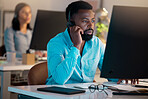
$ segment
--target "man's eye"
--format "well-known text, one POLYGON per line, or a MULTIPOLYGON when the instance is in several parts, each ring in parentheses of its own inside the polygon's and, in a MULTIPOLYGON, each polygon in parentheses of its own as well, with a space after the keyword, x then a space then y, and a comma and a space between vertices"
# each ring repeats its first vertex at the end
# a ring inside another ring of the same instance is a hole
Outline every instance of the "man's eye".
POLYGON ((96 22, 94 21, 96 20, 92 20, 92 23, 96 22))
POLYGON ((86 20, 81 21, 87 23, 89 21, 86 20))

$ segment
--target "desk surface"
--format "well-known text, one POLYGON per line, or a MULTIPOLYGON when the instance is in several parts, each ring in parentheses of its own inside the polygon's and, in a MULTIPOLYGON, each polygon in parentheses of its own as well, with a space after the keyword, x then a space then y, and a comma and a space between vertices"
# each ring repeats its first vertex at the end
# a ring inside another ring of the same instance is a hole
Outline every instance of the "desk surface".
MULTIPOLYGON (((148 96, 135 96, 121 95, 123 96, 118 95, 114 95, 113 97, 112 92, 113 91, 107 90, 107 93, 110 95, 108 96, 104 93, 106 92, 100 92, 96 91, 93 93, 92 93, 87 89, 86 88, 86 92, 81 94, 69 95, 58 94, 54 93, 46 92, 37 91, 37 88, 50 86, 52 85, 33 85, 31 86, 14 86, 8 87, 8 91, 20 94, 31 96, 39 98, 48 99, 46 98, 51 99, 104 99, 108 98, 115 99, 120 98, 120 99, 124 98, 133 99, 147 99, 148 97, 148 96)), ((60 86, 69 88, 73 88, 73 86, 77 85, 81 85, 79 84, 67 84, 65 85, 57 85, 60 86)), ((84 86, 86 84, 88 86, 93 83, 83 83, 84 86)))
POLYGON ((33 65, 13 65, 9 66, 5 65, 7 66, 0 66, 0 70, 3 71, 10 71, 13 70, 11 71, 16 70, 30 70, 33 65))
MULTIPOLYGON (((29 70, 36 64, 31 65, 26 65, 19 63, 17 64, 0 64, 0 71, 8 71, 21 70, 29 70)), ((36 65, 37 64, 45 61, 39 61, 41 62, 37 62, 36 65)))
MULTIPOLYGON (((17 71, 15 72, 20 71, 22 71, 29 70, 35 65, 34 63, 34 65, 27 65, 23 65, 21 61, 18 62, 15 63, 17 64, 12 65, 14 64, 0 64, 0 71, 1 81, 0 79, 1 83, 0 81, 1 84, 0 91, 1 89, 0 94, 0 99, 10 99, 10 92, 8 92, 8 86, 12 85, 11 84, 11 73, 17 71)), ((35 63, 37 64, 44 61, 41 61, 37 63, 35 63)))

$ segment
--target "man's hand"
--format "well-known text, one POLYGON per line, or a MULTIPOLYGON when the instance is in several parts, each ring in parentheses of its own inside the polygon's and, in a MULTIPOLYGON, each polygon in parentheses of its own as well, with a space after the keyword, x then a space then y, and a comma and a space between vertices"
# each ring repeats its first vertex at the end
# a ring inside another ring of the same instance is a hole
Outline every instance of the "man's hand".
POLYGON ((35 51, 35 55, 39 56, 37 57, 42 57, 43 55, 44 54, 40 51, 35 51))
POLYGON ((72 26, 74 27, 70 27, 70 33, 71 39, 75 47, 79 49, 80 51, 81 43, 82 43, 82 39, 81 34, 83 34, 84 33, 82 29, 78 26, 72 26))
POLYGON ((96 82, 95 78, 93 81, 94 82, 96 82))
POLYGON ((139 79, 119 79, 117 83, 118 84, 119 84, 123 81, 121 80, 125 80, 125 83, 128 84, 128 80, 131 80, 131 84, 137 84, 135 83, 139 84, 139 79))

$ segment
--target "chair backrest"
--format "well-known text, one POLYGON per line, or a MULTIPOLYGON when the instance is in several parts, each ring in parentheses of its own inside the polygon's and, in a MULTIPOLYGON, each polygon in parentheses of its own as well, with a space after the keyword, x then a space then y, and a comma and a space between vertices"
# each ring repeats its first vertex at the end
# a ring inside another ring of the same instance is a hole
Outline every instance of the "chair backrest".
POLYGON ((41 85, 45 84, 46 80, 48 77, 47 62, 44 62, 37 64, 32 67, 29 71, 28 76, 28 84, 31 85, 41 85))

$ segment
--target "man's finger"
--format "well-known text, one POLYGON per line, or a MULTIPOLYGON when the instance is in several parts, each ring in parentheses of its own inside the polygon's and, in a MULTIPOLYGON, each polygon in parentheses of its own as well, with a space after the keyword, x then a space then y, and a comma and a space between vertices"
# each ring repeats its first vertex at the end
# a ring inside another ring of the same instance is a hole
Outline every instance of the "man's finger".
POLYGON ((96 80, 93 80, 93 82, 96 82, 96 80))
POLYGON ((122 80, 123 79, 119 79, 117 83, 118 84, 120 84, 122 80))
POLYGON ((137 80, 137 84, 139 84, 139 79, 135 79, 137 80))
POLYGON ((126 81, 126 84, 128 84, 128 79, 124 80, 126 81))
POLYGON ((131 84, 133 84, 133 79, 131 79, 131 84))
POLYGON ((137 79, 134 79, 134 84, 136 84, 137 79))

